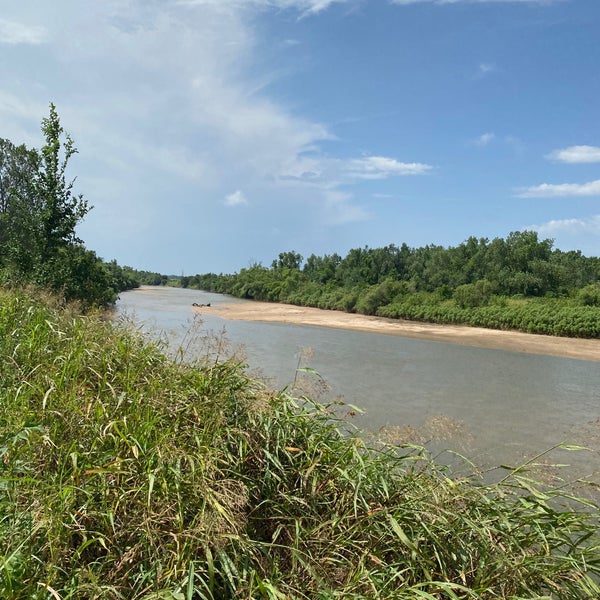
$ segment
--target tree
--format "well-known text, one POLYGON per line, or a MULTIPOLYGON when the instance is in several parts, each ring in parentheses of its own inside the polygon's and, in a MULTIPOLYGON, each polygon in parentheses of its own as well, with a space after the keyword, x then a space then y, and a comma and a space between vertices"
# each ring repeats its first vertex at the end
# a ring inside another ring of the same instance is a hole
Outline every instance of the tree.
POLYGON ((16 197, 27 197, 31 191, 30 186, 39 168, 40 158, 37 150, 29 149, 24 145, 16 146, 10 141, 0 138, 0 215, 8 214, 11 202, 16 197))
POLYGON ((273 261, 271 265, 273 269, 291 269, 298 270, 302 262, 303 258, 299 253, 292 251, 280 253, 278 259, 273 261))
POLYGON ((55 106, 51 103, 49 116, 43 119, 41 127, 45 142, 40 151, 28 149, 0 139, 0 267, 3 279, 15 282, 27 282, 41 285, 61 294, 66 300, 79 300, 84 307, 113 303, 118 291, 135 286, 136 282, 127 277, 116 263, 107 265, 91 251, 87 250, 76 234, 76 227, 91 208, 81 195, 73 194, 74 179, 68 181, 66 173, 69 160, 77 151, 72 139, 63 130, 55 106))
POLYGON ((37 249, 39 241, 35 224, 38 207, 35 201, 34 183, 38 172, 41 159, 39 153, 35 150, 26 148, 25 145, 16 146, 8 140, 0 139, 0 267, 9 270, 19 278, 24 275, 30 274, 36 261, 37 249))
POLYGON ((68 182, 65 175, 68 162, 77 151, 70 136, 63 131, 55 106, 50 103, 50 116, 42 120, 42 130, 46 142, 41 150, 42 164, 35 183, 35 192, 41 205, 40 222, 40 231, 42 238, 41 258, 44 262, 56 255, 59 248, 72 244, 82 244, 81 240, 75 235, 75 228, 91 208, 81 195, 73 195, 74 180, 68 182), (64 134, 65 142, 60 141, 64 134))

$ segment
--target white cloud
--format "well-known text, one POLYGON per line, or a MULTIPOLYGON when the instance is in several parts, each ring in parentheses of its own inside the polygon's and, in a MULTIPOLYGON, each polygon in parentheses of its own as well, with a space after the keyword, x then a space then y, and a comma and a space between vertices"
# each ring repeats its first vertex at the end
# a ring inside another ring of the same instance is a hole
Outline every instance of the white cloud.
POLYGON ((43 27, 35 26, 28 26, 21 23, 0 18, 0 43, 12 45, 24 44, 35 45, 43 43, 46 38, 46 32, 43 27))
MULTIPOLYGON (((79 188, 96 208, 86 219, 84 239, 103 256, 110 257, 120 243, 127 253, 134 245, 147 243, 105 226, 117 214, 122 222, 138 222, 137 233, 169 229, 164 222, 185 221, 184 225, 223 218, 224 207, 247 205, 250 190, 256 217, 275 227, 279 213, 306 215, 306 221, 333 224, 356 222, 370 218, 363 206, 368 191, 358 200, 352 187, 373 180, 426 173, 432 166, 379 155, 338 158, 332 143, 324 155, 323 142, 337 139, 329 125, 301 116, 283 103, 269 98, 263 82, 275 77, 268 68, 269 54, 258 38, 262 30, 253 26, 257 12, 271 8, 295 10, 301 16, 316 13, 347 0, 184 0, 174 2, 65 0, 66 7, 58 11, 52 2, 38 4, 35 17, 47 28, 29 36, 13 27, 10 39, 35 44, 48 39, 36 70, 22 69, 22 65, 0 64, 0 74, 10 89, 0 83, 0 130, 16 142, 40 145, 39 122, 48 112, 49 99, 56 104, 64 127, 73 137, 80 151, 73 161, 79 188), (38 134, 34 144, 21 134, 28 131, 38 134)), ((32 21, 24 7, 22 15, 16 8, 9 18, 22 22, 32 21)), ((6 30, 0 30, 0 42, 10 38, 6 30)))
POLYGON ((561 2, 566 0, 389 0, 393 3, 391 4, 404 5, 427 3, 441 5, 449 4, 468 3, 476 4, 477 3, 504 3, 508 4, 513 3, 546 4, 561 2))
POLYGON ((486 132, 477 138, 474 142, 476 145, 481 146, 485 146, 495 139, 495 134, 490 132, 486 132))
POLYGON ((340 225, 368 220, 370 217, 369 213, 362 207, 353 205, 351 201, 352 197, 347 193, 339 190, 329 190, 324 193, 324 219, 328 224, 335 225, 340 225))
POLYGON ((230 194, 225 197, 225 205, 232 207, 243 205, 247 205, 248 201, 244 193, 240 190, 236 190, 236 191, 230 194))
POLYGON ((423 174, 432 168, 430 165, 419 163, 408 163, 400 162, 395 159, 381 156, 370 156, 368 157, 341 162, 343 172, 351 179, 365 180, 376 179, 384 179, 393 176, 417 175, 423 174))
POLYGON ((600 180, 596 180, 591 182, 580 184, 550 184, 544 183, 540 185, 517 189, 517 197, 526 198, 545 198, 575 196, 593 196, 600 195, 600 180))
POLYGON ((585 145, 579 145, 575 146, 571 146, 564 149, 556 150, 547 155, 547 159, 555 160, 567 163, 595 163, 600 162, 600 147, 585 145))
POLYGON ((220 7, 241 9, 250 7, 257 8, 271 8, 290 9, 299 10, 303 15, 315 14, 328 8, 334 4, 341 4, 346 3, 350 0, 178 0, 178 4, 183 5, 220 7))
POLYGON ((328 189, 367 180, 380 180, 398 176, 422 175, 434 167, 430 165, 416 162, 410 163, 401 162, 393 158, 381 156, 370 156, 358 158, 342 159, 318 156, 299 156, 282 173, 280 179, 285 182, 297 182, 328 189))
POLYGON ((600 235, 600 213, 586 218, 577 218, 557 220, 552 220, 538 225, 534 225, 527 228, 535 230, 545 235, 565 234, 574 235, 580 234, 581 235, 587 234, 600 235))

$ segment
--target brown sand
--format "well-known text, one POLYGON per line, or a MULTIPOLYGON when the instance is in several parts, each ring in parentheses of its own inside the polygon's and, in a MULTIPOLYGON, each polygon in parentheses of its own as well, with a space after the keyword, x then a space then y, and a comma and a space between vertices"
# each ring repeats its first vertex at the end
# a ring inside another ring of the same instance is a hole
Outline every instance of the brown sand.
POLYGON ((587 339, 559 337, 489 329, 457 325, 443 325, 382 318, 285 304, 258 302, 249 302, 222 304, 218 303, 208 307, 195 307, 196 311, 220 316, 226 319, 269 322, 278 322, 336 328, 386 334, 487 348, 500 349, 527 353, 551 355, 581 360, 600 361, 600 339, 587 339))

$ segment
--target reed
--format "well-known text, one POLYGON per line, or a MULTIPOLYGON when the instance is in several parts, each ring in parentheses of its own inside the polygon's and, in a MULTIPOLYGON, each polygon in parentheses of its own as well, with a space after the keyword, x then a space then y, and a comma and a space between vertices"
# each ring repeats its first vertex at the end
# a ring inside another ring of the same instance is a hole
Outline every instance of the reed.
POLYGON ((283 392, 273 393, 246 374, 236 360, 170 361, 159 346, 146 342, 135 331, 113 326, 99 315, 80 316, 26 292, 0 291, 0 593, 2 599, 271 599, 397 598, 452 599, 541 598, 588 599, 600 597, 599 509, 595 504, 534 482, 523 468, 510 473, 500 483, 485 485, 435 466, 422 449, 387 445, 370 448, 360 436, 349 436, 329 407, 283 392))

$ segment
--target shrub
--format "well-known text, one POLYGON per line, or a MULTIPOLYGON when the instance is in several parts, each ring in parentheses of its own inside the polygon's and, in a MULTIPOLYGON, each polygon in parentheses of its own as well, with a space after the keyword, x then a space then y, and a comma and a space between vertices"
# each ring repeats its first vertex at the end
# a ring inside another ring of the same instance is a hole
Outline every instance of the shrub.
POLYGON ((578 304, 582 306, 600 306, 600 284, 597 283, 588 285, 578 291, 576 299, 578 304))

